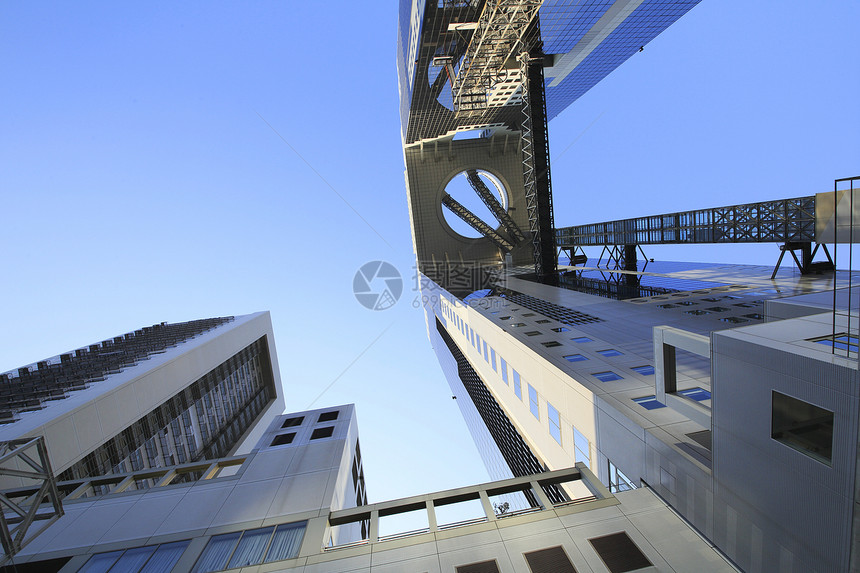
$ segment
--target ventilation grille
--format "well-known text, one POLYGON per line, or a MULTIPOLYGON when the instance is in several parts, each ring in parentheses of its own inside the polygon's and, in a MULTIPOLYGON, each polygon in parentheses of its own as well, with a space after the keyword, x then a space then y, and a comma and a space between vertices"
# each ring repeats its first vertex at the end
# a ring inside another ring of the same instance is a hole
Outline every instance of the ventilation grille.
POLYGON ((577 572, 561 546, 536 551, 524 554, 531 573, 577 573, 577 572))
POLYGON ((498 566, 495 560, 488 561, 470 564, 456 567, 456 573, 500 573, 498 566))
POLYGON ((534 297, 506 289, 501 292, 503 292, 506 299, 516 304, 542 314, 563 324, 570 325, 578 325, 603 322, 603 319, 534 297))
POLYGON ((588 540, 611 573, 624 573, 653 565, 651 563, 625 532, 616 533, 588 540))

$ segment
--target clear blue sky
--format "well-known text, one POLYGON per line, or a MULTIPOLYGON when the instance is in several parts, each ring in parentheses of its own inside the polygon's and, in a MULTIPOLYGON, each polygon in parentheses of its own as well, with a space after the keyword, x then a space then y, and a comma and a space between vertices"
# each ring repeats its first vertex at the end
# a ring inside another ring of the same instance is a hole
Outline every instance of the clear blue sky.
MULTIPOLYGON (((412 253, 403 175, 395 66, 397 5, 393 2, 193 2, 150 4, 9 2, 0 4, 0 247, 2 254, 0 372, 152 323, 271 310, 288 409, 305 409, 330 382, 337 380, 315 405, 357 403, 370 500, 375 501, 483 481, 487 478, 427 341, 422 313, 411 306, 412 253), (365 261, 390 260, 408 281, 402 300, 391 310, 372 313, 356 303, 352 293, 353 274, 365 261)), ((556 223, 563 225, 830 191, 834 178, 860 174, 859 47, 856 33, 860 4, 852 0, 830 2, 706 0, 550 124, 556 223)), ((650 257, 774 263, 777 247, 647 251, 650 257)))

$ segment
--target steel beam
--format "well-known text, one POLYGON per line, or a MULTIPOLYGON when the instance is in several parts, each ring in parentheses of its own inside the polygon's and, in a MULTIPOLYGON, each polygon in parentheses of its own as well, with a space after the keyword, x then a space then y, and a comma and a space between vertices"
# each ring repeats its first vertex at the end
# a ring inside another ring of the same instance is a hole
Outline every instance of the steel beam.
POLYGON ((472 213, 464 206, 451 197, 448 193, 443 193, 442 204, 461 219, 488 239, 497 245, 503 251, 508 252, 513 249, 513 245, 506 239, 472 213))
MULTIPOLYGON (((542 57, 532 57, 527 51, 520 54, 521 74, 523 85, 522 157, 523 163, 524 189, 534 252, 535 270, 538 280, 544 281, 556 274, 557 266, 549 159, 545 90, 542 57)), ((534 35, 539 38, 539 30, 534 35)))
POLYGON ((594 246, 663 244, 728 243, 754 243, 771 242, 783 244, 815 242, 815 196, 808 196, 780 200, 689 211, 560 228, 555 230, 557 243, 563 248, 594 246))
POLYGON ((476 170, 467 170, 467 179, 472 187, 497 219, 504 227, 515 246, 524 241, 525 238, 522 232, 501 204, 490 190, 486 186, 476 170))

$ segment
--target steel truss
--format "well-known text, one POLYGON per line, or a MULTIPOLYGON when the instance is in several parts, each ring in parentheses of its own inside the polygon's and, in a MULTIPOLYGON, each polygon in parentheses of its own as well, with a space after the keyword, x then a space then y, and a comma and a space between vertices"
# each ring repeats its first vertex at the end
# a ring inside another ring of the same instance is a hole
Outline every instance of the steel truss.
POLYGON ((477 170, 467 170, 467 178, 470 184, 475 191, 497 219, 504 227, 512 241, 511 241, 514 246, 518 245, 526 239, 522 232, 501 204, 483 182, 477 171, 477 170))
POLYGON ((549 165, 548 135, 546 113, 545 88, 542 58, 530 56, 529 52, 524 52, 519 56, 521 67, 521 78, 523 85, 522 155, 524 182, 524 191, 534 252, 535 271, 539 281, 556 274, 557 267, 551 185, 549 165))
POLYGON ((748 243, 769 242, 784 243, 813 242, 815 238, 815 196, 808 196, 788 199, 690 211, 561 228, 556 229, 556 239, 560 247, 565 248, 591 246, 702 243, 748 243))
POLYGON ((0 491, 0 537, 3 545, 4 553, 0 563, 6 563, 30 541, 63 515, 63 509, 54 476, 51 469, 44 438, 40 437, 19 439, 0 443, 0 473, 5 483, 10 483, 8 478, 40 483, 35 493, 30 493, 22 499, 8 490, 0 491), (35 521, 42 522, 39 528, 30 528, 35 521))
POLYGON ((461 204, 454 199, 447 193, 443 193, 442 204, 458 217, 506 252, 512 251, 513 246, 510 242, 461 204))
POLYGON ((453 85, 454 106, 458 117, 480 117, 488 107, 488 94, 496 83, 507 79, 506 63, 521 49, 522 41, 544 0, 487 0, 453 85))

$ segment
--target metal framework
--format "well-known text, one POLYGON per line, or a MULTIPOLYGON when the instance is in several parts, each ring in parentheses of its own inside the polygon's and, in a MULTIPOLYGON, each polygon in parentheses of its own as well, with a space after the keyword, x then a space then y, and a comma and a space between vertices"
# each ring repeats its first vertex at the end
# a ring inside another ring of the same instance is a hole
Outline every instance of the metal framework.
POLYGON ((40 437, 24 438, 0 443, 0 475, 6 484, 10 478, 17 480, 36 481, 37 485, 24 494, 7 490, 0 492, 0 536, 2 540, 4 554, 0 563, 7 562, 22 549, 25 545, 63 515, 63 508, 46 449, 44 438, 40 437), (30 528, 37 520, 42 524, 36 528, 30 528))
POLYGON ((504 227, 515 246, 523 242, 525 238, 522 232, 501 204, 490 191, 484 183, 476 170, 467 170, 467 178, 470 184, 475 191, 497 219, 504 227))
POLYGON ((532 58, 528 52, 524 52, 520 55, 521 75, 523 86, 522 156, 524 181, 524 189, 534 252, 535 271, 539 281, 555 274, 557 267, 551 185, 549 169, 549 158, 544 76, 542 58, 532 58))
POLYGON ((487 0, 453 85, 454 104, 458 117, 480 117, 488 106, 488 94, 497 82, 507 79, 506 63, 521 49, 521 44, 532 22, 537 15, 544 0, 487 0))
POLYGON ((682 212, 561 228, 556 229, 556 239, 560 247, 567 248, 590 246, 701 243, 748 243, 771 242, 782 243, 813 242, 815 238, 815 196, 795 198, 682 212))
POLYGON ((465 207, 454 199, 448 193, 443 193, 442 204, 446 207, 453 213, 488 239, 497 245, 503 251, 508 252, 513 249, 513 245, 506 239, 465 207))

